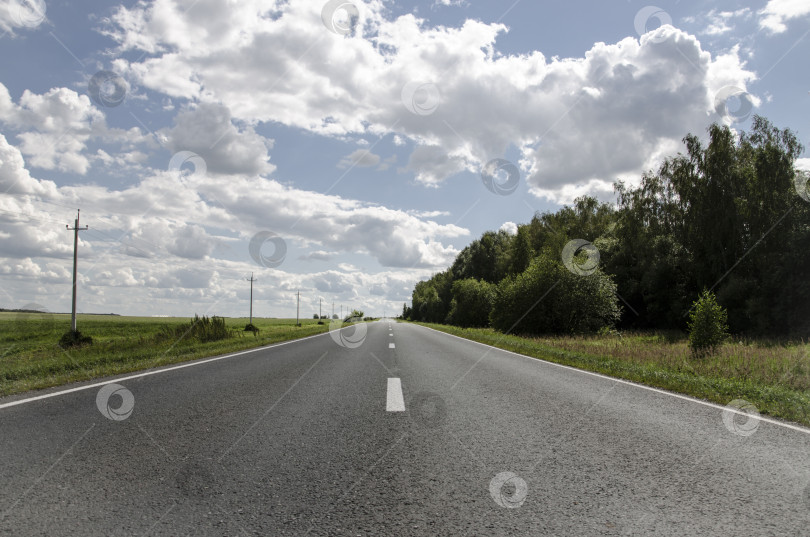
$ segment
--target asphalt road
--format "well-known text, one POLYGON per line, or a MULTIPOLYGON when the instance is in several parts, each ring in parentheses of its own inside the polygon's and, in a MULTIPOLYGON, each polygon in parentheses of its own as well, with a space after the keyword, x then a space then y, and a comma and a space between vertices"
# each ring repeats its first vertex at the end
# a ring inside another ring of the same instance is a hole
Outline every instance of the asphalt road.
POLYGON ((0 400, 0 535, 616 535, 810 535, 810 435, 808 431, 729 412, 717 407, 512 354, 417 326, 384 321, 368 324, 366 336, 346 328, 340 345, 329 334, 185 367, 166 368, 145 376, 108 379, 125 389, 92 383, 51 397, 26 401, 40 392, 0 400))

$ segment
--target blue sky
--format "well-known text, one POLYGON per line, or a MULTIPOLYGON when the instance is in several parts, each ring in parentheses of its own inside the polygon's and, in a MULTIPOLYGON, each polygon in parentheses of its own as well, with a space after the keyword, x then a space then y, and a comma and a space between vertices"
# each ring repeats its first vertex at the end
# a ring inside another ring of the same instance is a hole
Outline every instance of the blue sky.
POLYGON ((120 3, 43 0, 1 0, 0 9, 0 302, 4 308, 37 303, 52 311, 69 311, 72 237, 64 228, 79 207, 90 231, 80 233, 80 311, 141 315, 246 314, 249 273, 257 277, 254 311, 260 316, 294 316, 296 289, 302 290, 302 315, 311 316, 320 299, 377 313, 399 311, 415 282, 447 267, 460 249, 482 233, 528 222, 536 211, 553 210, 585 193, 610 201, 617 177, 631 183, 681 148, 681 138, 690 132, 702 135, 714 120, 744 131, 754 112, 795 131, 807 145, 810 79, 806 67, 810 49, 810 6, 795 0, 743 2, 518 2, 261 1, 165 0, 120 3), (520 171, 515 188, 486 188, 480 171, 495 158, 510 162, 520 171))

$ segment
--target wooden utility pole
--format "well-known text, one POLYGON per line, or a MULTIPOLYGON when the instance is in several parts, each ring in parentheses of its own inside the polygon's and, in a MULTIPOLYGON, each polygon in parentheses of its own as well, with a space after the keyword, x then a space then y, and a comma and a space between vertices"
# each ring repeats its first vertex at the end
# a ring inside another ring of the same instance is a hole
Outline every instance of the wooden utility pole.
POLYGON ((74 231, 74 243, 73 266, 72 306, 71 325, 71 332, 77 332, 76 317, 77 291, 77 260, 78 238, 78 232, 81 230, 88 230, 88 225, 81 229, 79 226, 80 210, 77 209, 77 218, 75 219, 74 228, 70 228, 67 224, 66 229, 74 231))
POLYGON ((253 285, 253 281, 258 281, 253 278, 253 273, 251 273, 251 277, 247 280, 250 282, 250 317, 249 324, 252 325, 252 305, 253 285))
POLYGON ((300 325, 299 320, 300 300, 300 291, 301 290, 297 291, 297 305, 296 322, 296 326, 300 325))
POLYGON ((322 317, 322 297, 320 297, 319 300, 319 321, 322 317))

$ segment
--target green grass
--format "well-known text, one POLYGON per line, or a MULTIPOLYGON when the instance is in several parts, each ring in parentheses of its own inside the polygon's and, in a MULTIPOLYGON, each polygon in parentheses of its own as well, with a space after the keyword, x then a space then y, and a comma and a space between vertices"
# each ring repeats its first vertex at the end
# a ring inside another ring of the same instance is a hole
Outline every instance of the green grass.
POLYGON ((167 333, 182 324, 189 324, 190 318, 169 318, 78 315, 77 327, 83 334, 93 337, 93 345, 63 350, 57 344, 59 338, 70 329, 70 315, 0 312, 0 396, 133 371, 237 351, 308 336, 328 331, 329 324, 318 325, 316 319, 301 319, 301 327, 295 326, 295 319, 254 319, 253 324, 261 331, 256 335, 244 331, 248 318, 226 318, 226 325, 231 331, 232 336, 226 339, 202 343, 190 337, 167 337, 167 333))
POLYGON ((788 342, 757 340, 736 341, 722 345, 713 356, 699 359, 692 357, 685 334, 669 332, 624 333, 612 335, 527 337, 502 334, 491 329, 466 329, 445 325, 417 323, 448 333, 525 355, 685 394, 725 405, 734 399, 743 399, 755 405, 760 413, 810 426, 810 344, 803 342, 788 342))

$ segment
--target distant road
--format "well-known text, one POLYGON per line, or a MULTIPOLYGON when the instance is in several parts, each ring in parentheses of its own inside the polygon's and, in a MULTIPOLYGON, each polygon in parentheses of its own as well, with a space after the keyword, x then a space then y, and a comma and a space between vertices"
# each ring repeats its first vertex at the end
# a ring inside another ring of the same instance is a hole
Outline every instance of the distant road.
POLYGON ((328 334, 223 358, 169 367, 150 375, 109 379, 120 386, 62 387, 76 390, 30 401, 38 392, 0 399, 0 535, 9 535, 629 535, 810 535, 810 435, 806 430, 734 415, 710 405, 509 353, 420 327, 383 321, 368 324, 365 336, 347 327, 338 343, 328 334))

